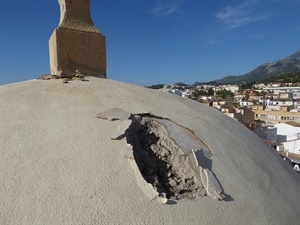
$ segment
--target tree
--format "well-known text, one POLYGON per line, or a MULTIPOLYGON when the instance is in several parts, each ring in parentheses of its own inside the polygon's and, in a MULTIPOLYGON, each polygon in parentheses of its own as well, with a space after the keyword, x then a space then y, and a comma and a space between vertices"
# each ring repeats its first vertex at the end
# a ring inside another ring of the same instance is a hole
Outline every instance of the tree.
POLYGON ((263 91, 259 92, 256 92, 257 96, 261 96, 265 97, 267 94, 267 92, 263 91))
POLYGON ((242 84, 241 86, 242 90, 247 89, 252 89, 253 84, 256 84, 256 81, 252 81, 254 82, 247 82, 242 84))
POLYGON ((207 95, 210 96, 214 96, 214 92, 213 88, 209 88, 207 92, 207 95))
POLYGON ((206 92, 202 90, 196 90, 192 92, 191 97, 194 98, 200 98, 198 97, 203 96, 207 95, 207 92, 206 92))
POLYGON ((220 90, 215 93, 222 98, 229 99, 233 97, 234 95, 232 91, 224 89, 225 90, 220 90))
POLYGON ((156 85, 147 86, 147 88, 156 89, 160 89, 164 87, 164 84, 154 84, 156 85))

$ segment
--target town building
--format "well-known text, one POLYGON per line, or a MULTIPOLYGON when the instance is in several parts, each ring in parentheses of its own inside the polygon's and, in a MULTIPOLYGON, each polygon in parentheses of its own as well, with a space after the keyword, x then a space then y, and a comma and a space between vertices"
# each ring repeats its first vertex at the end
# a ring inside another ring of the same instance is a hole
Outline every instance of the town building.
POLYGON ((278 109, 280 110, 271 109, 267 109, 266 111, 266 107, 261 105, 257 106, 253 106, 252 109, 252 110, 254 113, 254 119, 257 120, 265 122, 267 124, 273 124, 287 122, 289 121, 300 122, 300 113, 297 111, 289 111, 290 107, 286 106, 280 106, 278 109))
POLYGON ((271 86, 273 87, 267 87, 263 88, 263 92, 264 91, 268 93, 274 93, 272 94, 277 95, 281 94, 282 96, 282 92, 288 93, 292 93, 293 99, 300 99, 300 87, 284 87, 276 86, 278 87, 271 86))
POLYGON ((287 152, 296 154, 300 154, 300 123, 294 122, 289 121, 284 123, 276 124, 273 126, 277 128, 277 141, 280 145, 283 150, 287 152))

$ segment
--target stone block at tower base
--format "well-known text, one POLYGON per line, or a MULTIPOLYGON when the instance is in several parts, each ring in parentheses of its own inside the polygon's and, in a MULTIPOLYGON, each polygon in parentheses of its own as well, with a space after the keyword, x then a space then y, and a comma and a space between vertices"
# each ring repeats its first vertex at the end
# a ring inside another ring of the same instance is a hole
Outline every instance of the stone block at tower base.
POLYGON ((101 33, 89 32, 68 29, 62 28, 57 28, 53 33, 51 37, 49 42, 50 50, 50 67, 52 75, 57 75, 63 77, 72 77, 79 70, 80 73, 83 74, 100 77, 106 77, 106 58, 105 37, 101 33))

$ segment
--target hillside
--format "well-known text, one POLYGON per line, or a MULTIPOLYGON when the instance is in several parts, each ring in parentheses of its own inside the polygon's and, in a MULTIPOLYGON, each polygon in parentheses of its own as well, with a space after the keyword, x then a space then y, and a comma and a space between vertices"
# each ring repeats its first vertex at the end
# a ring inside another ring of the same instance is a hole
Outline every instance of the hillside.
POLYGON ((272 76, 276 76, 289 73, 296 72, 300 72, 300 51, 298 51, 293 54, 283 59, 278 60, 270 63, 267 63, 260 65, 256 68, 248 73, 245 74, 240 76, 228 76, 221 79, 216 80, 216 82, 221 83, 236 83, 251 82, 255 81, 258 82, 269 78, 272 76))

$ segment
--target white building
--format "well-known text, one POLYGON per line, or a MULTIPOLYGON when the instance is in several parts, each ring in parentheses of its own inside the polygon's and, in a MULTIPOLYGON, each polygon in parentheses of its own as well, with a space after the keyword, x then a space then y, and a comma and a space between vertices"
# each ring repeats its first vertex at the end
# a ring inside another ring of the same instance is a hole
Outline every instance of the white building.
POLYGON ((216 92, 221 90, 225 90, 230 91, 235 94, 239 92, 240 91, 240 87, 237 85, 222 85, 215 87, 212 89, 216 92))
POLYGON ((240 87, 237 85, 228 85, 224 88, 229 91, 230 91, 235 94, 239 92, 240 91, 240 87))
POLYGON ((168 89, 167 92, 180 96, 182 96, 182 91, 181 91, 177 89, 168 89))
POLYGON ((183 92, 177 89, 162 87, 164 88, 158 90, 165 92, 166 92, 180 96, 183 96, 184 95, 183 92))
POLYGON ((293 99, 293 93, 291 92, 279 92, 278 94, 278 98, 281 99, 293 99))
POLYGON ((259 83, 261 84, 255 84, 252 86, 256 89, 262 89, 266 87, 267 86, 263 83, 259 83))
POLYGON ((269 93, 273 93, 278 96, 280 95, 278 94, 284 92, 288 93, 292 93, 293 99, 299 99, 300 97, 300 87, 266 87, 264 88, 263 89, 263 90, 269 93))
POLYGON ((294 101, 291 99, 273 99, 269 101, 269 105, 273 105, 286 106, 290 106, 294 105, 294 101))
POLYGON ((273 126, 277 128, 277 143, 282 145, 284 151, 291 153, 298 154, 300 154, 300 123, 294 122, 284 122, 286 123, 282 123, 276 124, 273 126))
POLYGON ((243 100, 245 101, 240 101, 239 103, 241 107, 246 106, 251 106, 255 105, 256 102, 252 100, 243 100))

